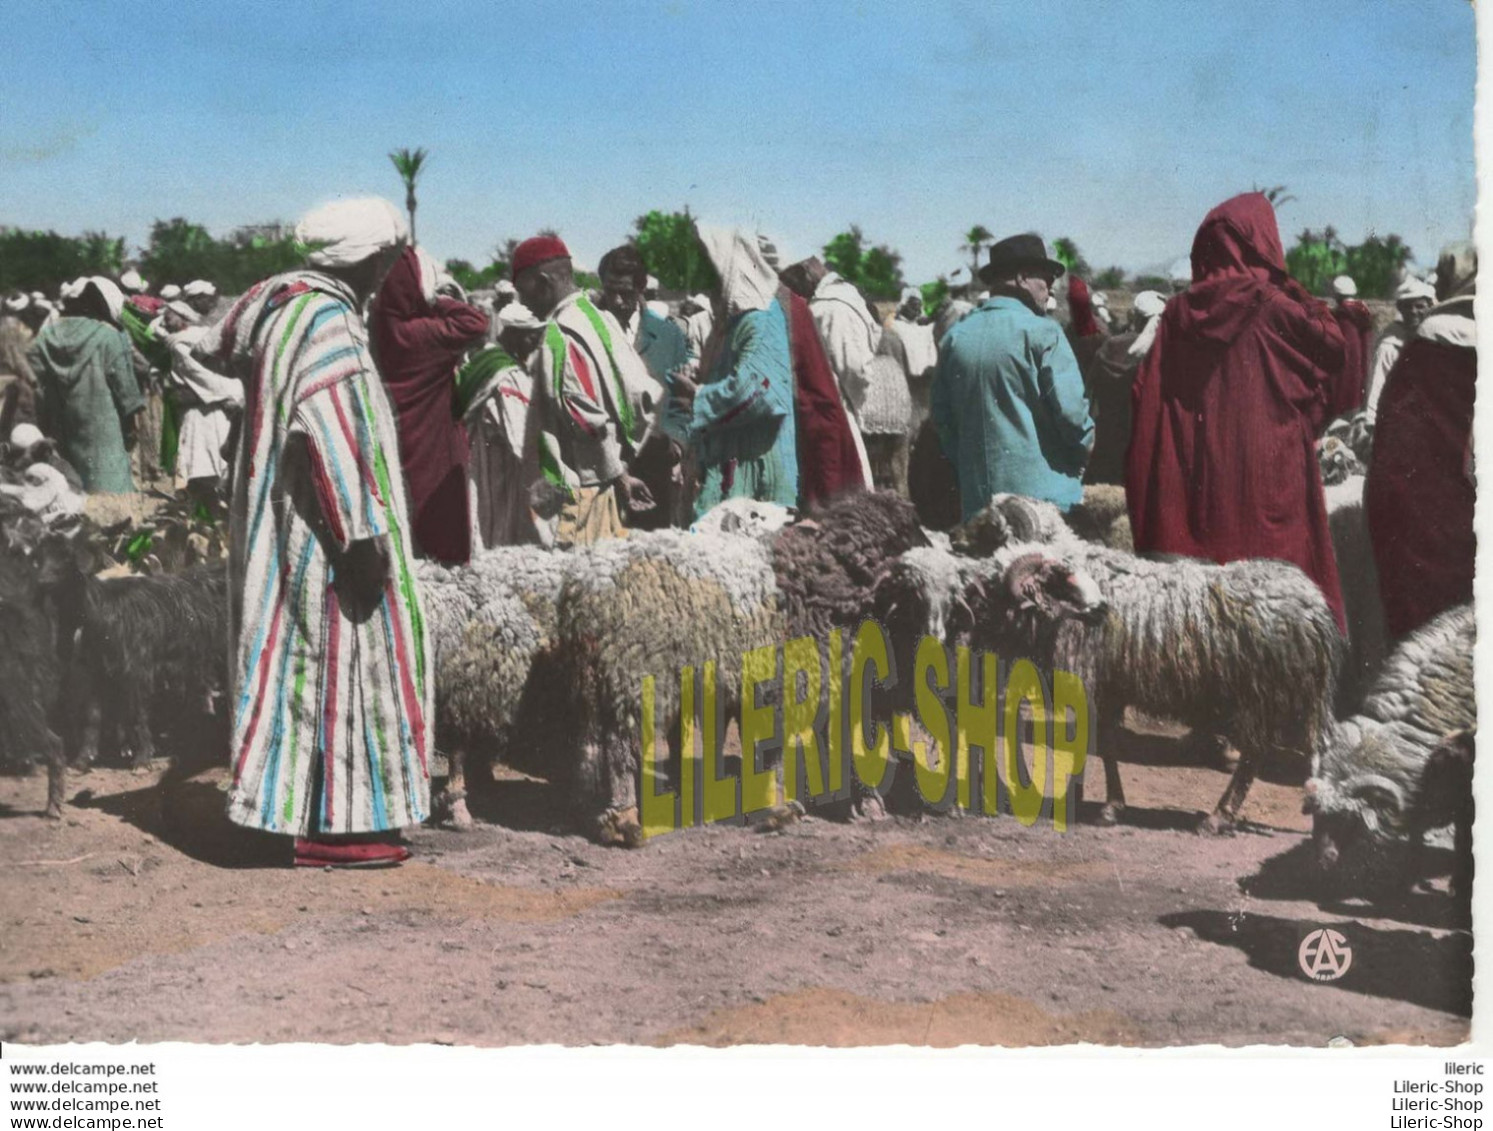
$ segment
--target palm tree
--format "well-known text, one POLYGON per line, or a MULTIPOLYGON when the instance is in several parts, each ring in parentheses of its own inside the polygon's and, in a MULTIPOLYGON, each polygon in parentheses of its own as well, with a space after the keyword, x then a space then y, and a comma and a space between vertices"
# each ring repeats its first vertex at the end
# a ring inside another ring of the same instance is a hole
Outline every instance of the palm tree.
POLYGON ((428 152, 423 147, 413 150, 402 148, 391 152, 388 156, 405 185, 406 191, 406 207, 410 219, 411 243, 415 243, 415 221, 417 205, 416 184, 428 158, 428 152))
POLYGON ((960 249, 971 253, 972 259, 972 277, 978 275, 980 253, 984 246, 994 240, 993 234, 982 225, 976 224, 964 236, 965 242, 960 245, 960 249))

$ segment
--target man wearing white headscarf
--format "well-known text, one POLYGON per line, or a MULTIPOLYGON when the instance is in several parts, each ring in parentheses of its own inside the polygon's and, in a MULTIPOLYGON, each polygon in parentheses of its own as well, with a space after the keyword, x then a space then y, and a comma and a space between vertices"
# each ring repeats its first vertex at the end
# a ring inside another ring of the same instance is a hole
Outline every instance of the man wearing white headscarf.
POLYGON ((740 497, 797 506, 799 474, 796 441, 794 387, 787 314, 778 299, 778 277, 766 261, 755 234, 696 224, 698 237, 720 280, 719 311, 722 326, 720 342, 698 384, 677 374, 660 418, 661 427, 685 446, 699 474, 700 486, 692 515, 696 519, 725 499, 740 497))
POLYGON ((243 381, 245 403, 230 512, 230 592, 234 632, 232 762, 229 817, 240 825, 294 837, 296 865, 367 866, 395 864, 409 856, 396 833, 428 816, 432 662, 411 551, 409 522, 394 417, 369 349, 362 311, 409 236, 403 215, 387 200, 343 200, 312 211, 295 229, 308 265, 253 286, 199 342, 194 354, 205 366, 243 381))
POLYGON ((212 313, 217 302, 218 294, 215 284, 205 279, 194 279, 181 288, 181 298, 202 316, 207 317, 212 313))
POLYGON ((13 400, 12 420, 29 422, 35 419, 35 379, 25 355, 35 337, 35 327, 40 324, 36 302, 27 294, 16 294, 6 298, 0 311, 0 406, 8 399, 13 400))
POLYGON ((1433 286, 1413 276, 1408 276, 1395 292, 1395 302, 1399 319, 1386 328, 1378 342, 1370 372, 1365 403, 1365 407, 1372 418, 1375 413, 1387 379, 1405 343, 1413 337, 1426 314, 1435 303, 1435 290, 1433 286))
POLYGON ((194 348, 208 332, 196 310, 179 299, 168 303, 162 317, 162 331, 171 358, 167 384, 180 424, 174 474, 174 486, 187 489, 194 499, 216 509, 219 487, 227 482, 229 470, 227 449, 232 431, 232 418, 242 410, 244 399, 242 383, 211 370, 193 355, 194 348))
POLYGON ((28 350, 28 362, 37 382, 37 417, 42 430, 57 441, 65 459, 76 468, 89 492, 126 493, 135 490, 129 453, 144 403, 132 364, 130 342, 118 326, 116 300, 123 301, 117 287, 104 278, 89 278, 65 304, 65 316, 42 331, 28 350))

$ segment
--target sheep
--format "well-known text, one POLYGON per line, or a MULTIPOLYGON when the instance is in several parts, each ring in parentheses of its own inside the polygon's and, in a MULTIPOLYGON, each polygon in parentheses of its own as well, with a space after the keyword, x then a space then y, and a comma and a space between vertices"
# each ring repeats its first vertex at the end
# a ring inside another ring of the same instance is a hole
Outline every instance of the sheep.
POLYGON ((1085 484, 1081 501, 1064 516, 1068 526, 1083 539, 1119 550, 1134 551, 1125 487, 1112 484, 1085 484))
MULTIPOLYGON (((535 659, 553 640, 557 602, 567 566, 577 555, 530 546, 507 546, 479 552, 468 566, 446 567, 429 560, 418 563, 417 578, 434 659, 435 727, 437 746, 445 752, 448 764, 447 783, 434 806, 459 830, 473 825, 466 801, 466 770, 471 756, 479 751, 499 760, 521 759, 538 744, 518 742, 520 709, 526 701, 535 659)), ((543 758, 525 764, 543 774, 543 758)), ((486 772, 476 775, 479 782, 491 777, 486 772)))
POLYGON ((1374 554, 1363 503, 1364 475, 1358 474, 1325 488, 1329 528, 1333 543, 1348 630, 1348 649, 1339 690, 1338 711, 1348 710, 1371 684, 1387 653, 1387 632, 1374 554))
POLYGON ((62 675, 61 703, 68 716, 62 735, 66 762, 85 770, 96 758, 101 728, 122 731, 136 770, 148 767, 155 755, 155 733, 166 723, 197 722, 213 715, 221 724, 227 688, 227 576, 224 562, 201 565, 175 575, 98 578, 86 571, 87 547, 59 534, 45 537, 36 553, 37 585, 55 610, 57 659, 62 675))
MULTIPOLYGON (((1110 610, 1098 624, 1068 617, 1052 623, 1037 664, 1078 674, 1092 697, 1108 791, 1100 821, 1114 824, 1124 807, 1123 789, 1114 755, 1116 733, 1126 707, 1187 723, 1200 733, 1221 736, 1240 753, 1234 776, 1202 829, 1221 832, 1234 826, 1265 749, 1273 747, 1316 756, 1333 727, 1333 710, 1344 648, 1334 615, 1318 587, 1295 566, 1274 560, 1245 560, 1222 565, 1190 559, 1155 561, 1083 542, 1072 534, 1053 505, 1016 496, 996 496, 982 513, 955 533, 954 548, 981 556, 1021 540, 1045 544, 1096 581, 1110 610)), ((1010 633, 973 600, 977 644, 995 651, 1010 647, 1010 633)))
POLYGON ((8 770, 28 768, 44 758, 48 769, 48 791, 45 816, 60 819, 65 789, 65 752, 53 717, 61 685, 54 636, 54 627, 31 564, 21 552, 8 548, 0 550, 0 764, 8 770))
POLYGON ((1416 864, 1426 830, 1451 824, 1457 827, 1453 887, 1460 896, 1470 894, 1472 737, 1477 727, 1473 653, 1477 628, 1472 604, 1446 611, 1405 638, 1391 654, 1354 716, 1342 721, 1315 764, 1307 784, 1303 810, 1313 817, 1313 839, 1319 865, 1329 879, 1372 868, 1391 845, 1402 838, 1409 843, 1402 880, 1416 864))
POLYGON ((734 498, 722 501, 688 527, 692 533, 701 534, 725 533, 756 537, 769 537, 793 521, 794 511, 779 504, 747 498, 734 498))
POLYGON ((768 546, 761 540, 731 535, 694 535, 677 531, 656 531, 600 543, 574 554, 559 598, 555 646, 545 658, 549 681, 564 700, 547 720, 548 740, 564 754, 557 775, 587 829, 603 844, 635 846, 642 842, 637 793, 641 762, 642 680, 651 675, 655 682, 655 718, 670 737, 671 754, 679 757, 679 672, 714 661, 721 717, 729 718, 740 710, 741 658, 747 651, 780 643, 786 630, 779 608, 768 546))
MULTIPOLYGON (((568 706, 555 716, 558 748, 571 752, 566 782, 585 821, 603 843, 632 845, 641 841, 635 800, 640 758, 642 676, 655 676, 656 715, 678 757, 678 679, 681 669, 716 661, 717 692, 725 719, 740 711, 740 658, 749 651, 808 635, 821 643, 833 628, 854 629, 869 611, 874 582, 889 559, 926 541, 911 503, 888 492, 856 492, 831 503, 811 517, 785 527, 770 539, 657 532, 595 546, 577 554, 562 589, 550 680, 566 690, 568 706)), ((862 796, 861 810, 873 816, 880 802, 862 796)))

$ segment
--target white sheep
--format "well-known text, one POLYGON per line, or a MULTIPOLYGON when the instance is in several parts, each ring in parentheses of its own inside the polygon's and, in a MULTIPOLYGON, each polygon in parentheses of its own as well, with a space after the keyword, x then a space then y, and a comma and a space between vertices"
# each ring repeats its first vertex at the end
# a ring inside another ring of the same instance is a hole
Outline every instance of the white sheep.
POLYGON ((1107 797, 1101 819, 1112 824, 1125 805, 1114 749, 1125 707, 1186 723, 1201 733, 1224 737, 1241 755, 1233 777, 1204 828, 1218 830, 1233 826, 1266 749, 1276 748, 1316 757, 1330 731, 1344 644, 1334 616, 1319 588, 1295 566, 1274 560, 1248 560, 1221 565, 1189 559, 1150 560, 1082 541, 1073 534, 1052 504, 1010 495, 995 497, 983 512, 955 532, 954 547, 979 557, 1024 540, 1044 545, 1097 583, 1109 610, 1098 624, 1071 617, 1054 622, 1044 634, 1023 625, 1016 640, 1004 619, 982 611, 973 599, 975 644, 996 651, 1038 646, 1037 665, 1079 674, 1090 694, 1098 726, 1098 747, 1106 771, 1107 797))
POLYGON ((1306 789, 1304 811, 1313 816, 1313 833, 1318 860, 1326 875, 1353 871, 1352 862, 1369 869, 1390 843, 1405 839, 1411 846, 1403 861, 1407 869, 1417 864, 1416 855, 1426 830, 1453 823, 1458 828, 1453 888, 1466 896, 1471 866, 1471 737, 1477 725, 1473 651, 1477 632, 1472 604, 1450 609, 1409 635, 1390 655, 1355 715, 1341 722, 1316 763, 1306 789))

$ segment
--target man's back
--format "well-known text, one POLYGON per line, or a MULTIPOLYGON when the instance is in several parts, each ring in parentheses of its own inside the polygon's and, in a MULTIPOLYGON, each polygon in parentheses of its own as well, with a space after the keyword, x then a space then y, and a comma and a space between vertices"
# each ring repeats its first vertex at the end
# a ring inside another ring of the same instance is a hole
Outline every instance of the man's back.
POLYGON ((977 513, 993 494, 1010 492, 1048 500, 1066 509, 1082 498, 1081 478, 1094 433, 1076 360, 1057 322, 1035 315, 1018 299, 1003 295, 992 298, 957 324, 945 339, 933 388, 932 411, 944 448, 958 468, 962 508, 965 518, 977 513))

